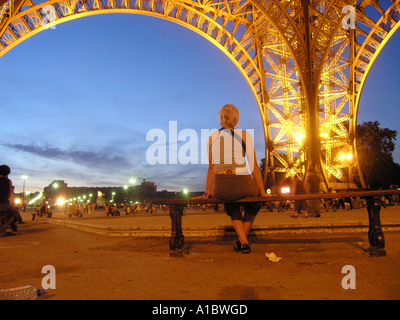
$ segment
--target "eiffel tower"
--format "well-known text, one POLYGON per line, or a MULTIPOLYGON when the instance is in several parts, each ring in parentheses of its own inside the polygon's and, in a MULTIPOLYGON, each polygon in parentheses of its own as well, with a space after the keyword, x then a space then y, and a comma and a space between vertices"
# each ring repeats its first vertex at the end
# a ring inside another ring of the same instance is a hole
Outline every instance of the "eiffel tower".
POLYGON ((400 25, 400 0, 249 0, 243 1, 201 0, 0 0, 0 57, 30 36, 64 22, 91 15, 110 13, 126 13, 150 15, 177 23, 203 36, 225 53, 243 74, 256 98, 264 129, 265 147, 265 178, 275 179, 278 174, 285 179, 297 176, 305 180, 311 168, 317 170, 328 188, 351 181, 366 187, 359 165, 356 149, 356 127, 362 91, 370 70, 382 49, 400 25))

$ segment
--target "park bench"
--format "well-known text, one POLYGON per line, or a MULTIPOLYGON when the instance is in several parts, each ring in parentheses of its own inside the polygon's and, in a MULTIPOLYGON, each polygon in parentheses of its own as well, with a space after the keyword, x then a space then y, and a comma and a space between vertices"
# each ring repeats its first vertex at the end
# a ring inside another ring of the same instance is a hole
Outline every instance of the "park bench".
MULTIPOLYGON (((233 202, 241 203, 246 202, 257 202, 268 203, 284 201, 325 199, 346 198, 358 197, 366 200, 366 208, 368 213, 369 223, 368 238, 370 247, 364 250, 372 256, 386 256, 384 235, 382 229, 380 216, 381 204, 381 200, 382 196, 400 195, 400 190, 392 189, 390 190, 364 191, 333 193, 325 193, 298 195, 274 195, 267 197, 251 197, 238 200, 233 202)), ((215 199, 200 199, 196 200, 184 199, 155 199, 150 202, 154 205, 165 205, 169 207, 169 213, 171 220, 171 234, 169 244, 172 255, 177 255, 184 250, 184 237, 182 227, 182 219, 184 208, 190 205, 203 205, 207 204, 216 205, 225 203, 226 201, 215 199)))

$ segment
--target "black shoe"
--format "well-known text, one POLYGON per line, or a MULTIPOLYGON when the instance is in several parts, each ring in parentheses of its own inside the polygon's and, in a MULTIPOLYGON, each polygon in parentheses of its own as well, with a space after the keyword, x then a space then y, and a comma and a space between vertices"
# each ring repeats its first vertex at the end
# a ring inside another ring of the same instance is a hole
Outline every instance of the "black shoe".
POLYGON ((15 223, 10 224, 10 226, 13 232, 17 232, 18 230, 16 223, 14 222, 15 223))
POLYGON ((238 240, 234 243, 234 251, 239 252, 241 250, 242 246, 241 242, 238 240))
POLYGON ((241 252, 244 254, 247 254, 251 252, 251 249, 249 244, 243 244, 241 248, 241 252))
POLYGON ((24 224, 26 223, 22 220, 17 222, 19 223, 17 224, 24 224))

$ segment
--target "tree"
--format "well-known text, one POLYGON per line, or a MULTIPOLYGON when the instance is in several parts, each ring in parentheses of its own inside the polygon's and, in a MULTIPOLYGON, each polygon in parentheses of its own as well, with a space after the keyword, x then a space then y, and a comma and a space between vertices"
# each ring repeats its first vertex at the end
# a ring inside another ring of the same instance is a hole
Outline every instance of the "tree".
POLYGON ((400 184, 400 165, 394 162, 392 154, 395 148, 395 143, 397 135, 397 131, 386 128, 380 128, 380 124, 378 120, 373 122, 365 122, 362 124, 357 126, 357 150, 360 167, 368 186, 373 189, 387 188, 392 184, 400 184))

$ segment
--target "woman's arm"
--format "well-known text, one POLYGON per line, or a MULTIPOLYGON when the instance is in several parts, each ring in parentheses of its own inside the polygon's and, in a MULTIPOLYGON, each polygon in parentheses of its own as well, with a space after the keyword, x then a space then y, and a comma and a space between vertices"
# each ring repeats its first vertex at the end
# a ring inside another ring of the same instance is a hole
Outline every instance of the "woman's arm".
MULTIPOLYGON (((258 164, 254 166, 253 175, 253 177, 260 191, 260 196, 262 197, 269 196, 265 191, 263 180, 260 168, 259 168, 258 164)), ((256 159, 256 155, 254 154, 255 159, 256 159)))
POLYGON ((208 144, 207 148, 208 152, 208 158, 209 164, 207 174, 206 184, 205 193, 208 195, 212 194, 211 193, 212 182, 214 167, 212 155, 212 137, 210 136, 208 140, 208 144))
POLYGON ((199 197, 194 197, 190 199, 196 200, 195 199, 207 198, 211 195, 212 181, 213 177, 214 165, 212 159, 212 137, 210 136, 208 140, 207 151, 208 149, 208 158, 209 164, 207 172, 206 181, 205 193, 203 196, 199 197))

